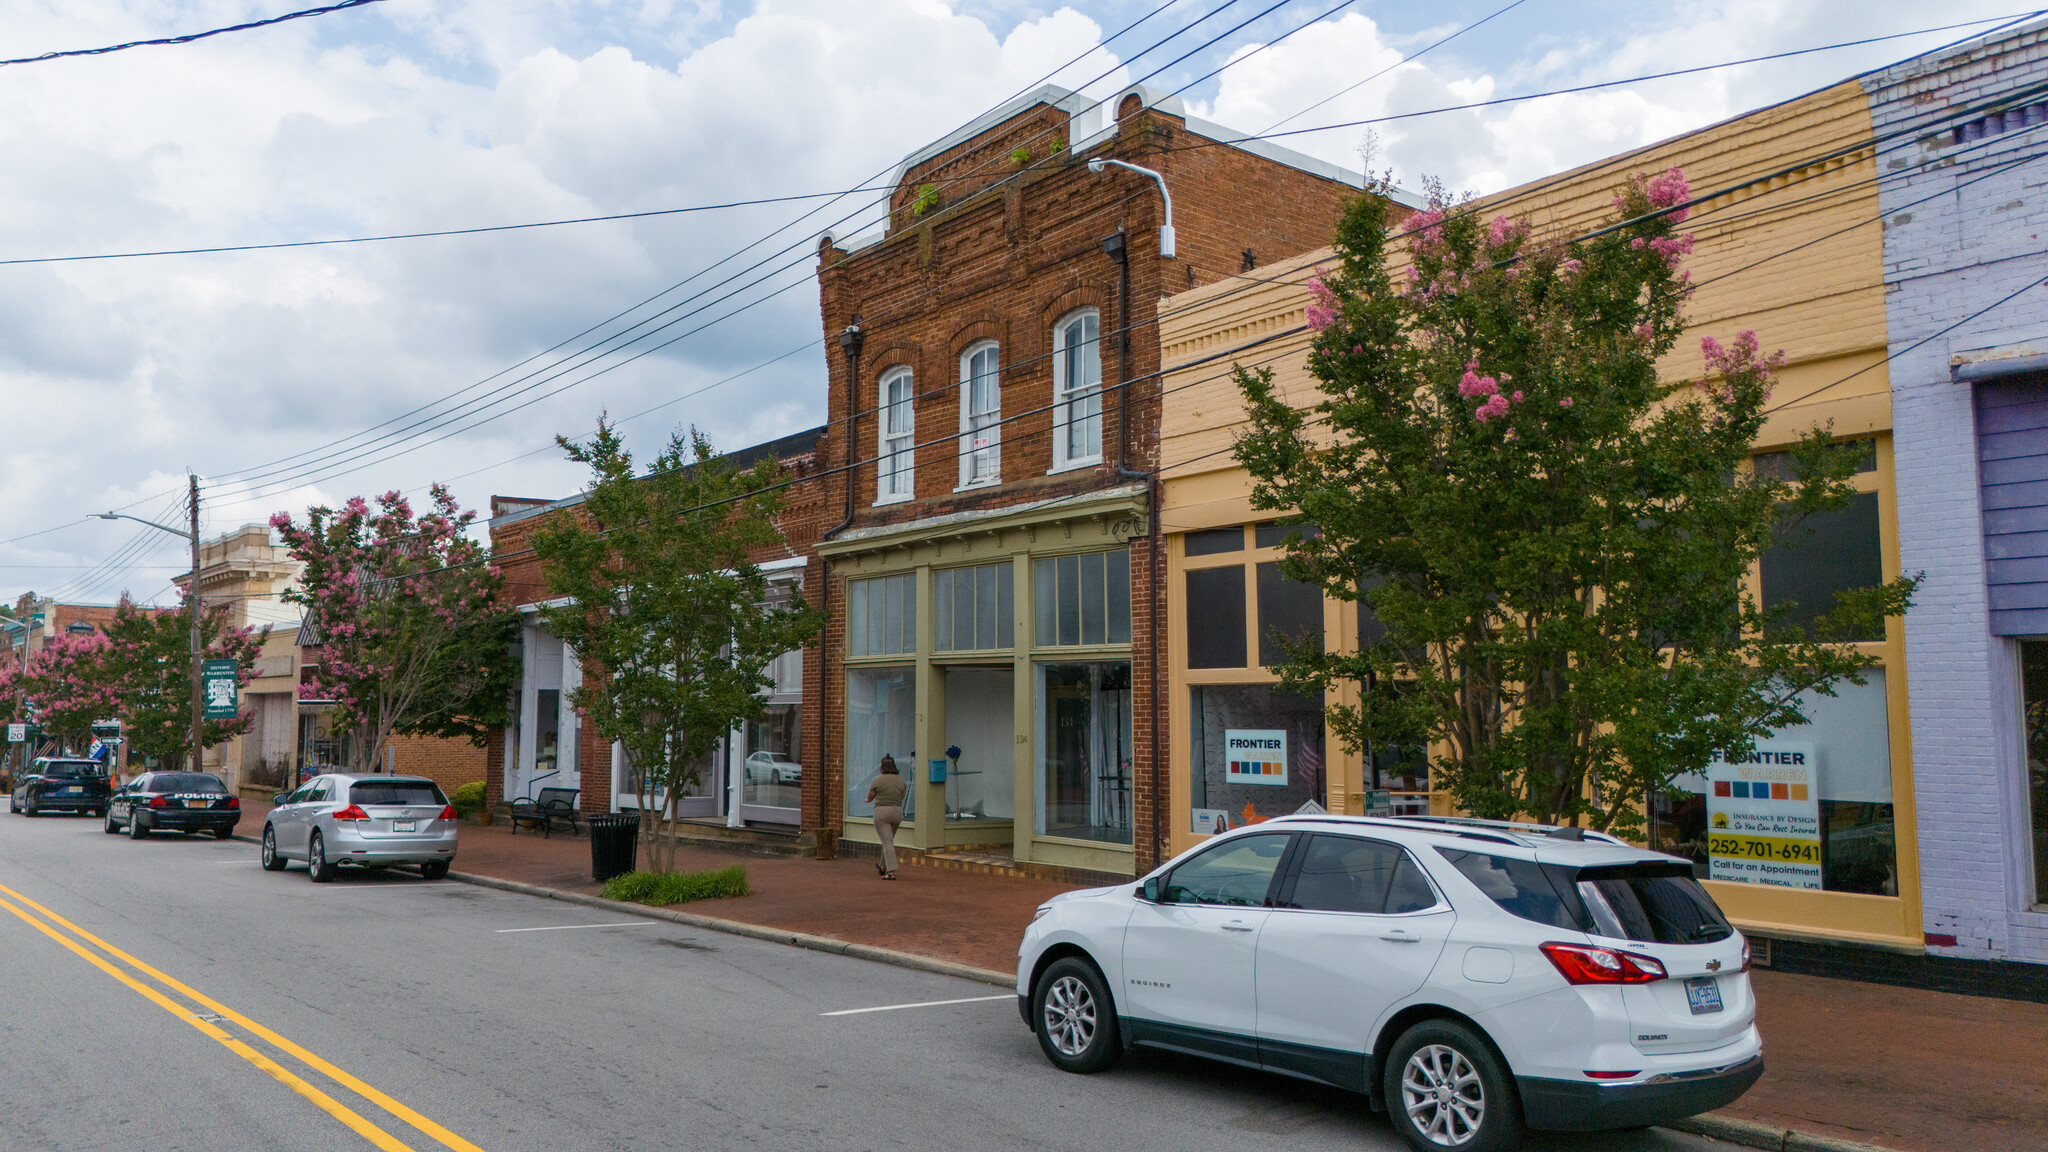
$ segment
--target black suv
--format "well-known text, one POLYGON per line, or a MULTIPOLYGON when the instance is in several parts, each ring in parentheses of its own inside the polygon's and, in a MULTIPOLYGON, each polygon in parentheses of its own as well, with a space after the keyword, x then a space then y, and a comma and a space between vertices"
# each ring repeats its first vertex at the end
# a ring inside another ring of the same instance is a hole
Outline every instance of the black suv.
POLYGON ((16 782, 9 800, 12 813, 30 816, 54 812, 82 813, 103 816, 107 809, 111 788, 99 761, 80 758, 41 757, 32 761, 25 774, 16 782))

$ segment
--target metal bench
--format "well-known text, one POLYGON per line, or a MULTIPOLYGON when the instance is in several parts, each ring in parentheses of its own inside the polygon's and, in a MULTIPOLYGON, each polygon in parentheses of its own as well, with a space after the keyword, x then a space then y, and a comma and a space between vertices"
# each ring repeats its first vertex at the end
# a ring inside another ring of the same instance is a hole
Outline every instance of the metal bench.
POLYGON ((577 831, 579 789, 551 788, 541 788, 537 798, 517 798, 511 803, 510 822, 514 835, 520 825, 539 828, 547 838, 556 824, 561 822, 572 835, 577 831))

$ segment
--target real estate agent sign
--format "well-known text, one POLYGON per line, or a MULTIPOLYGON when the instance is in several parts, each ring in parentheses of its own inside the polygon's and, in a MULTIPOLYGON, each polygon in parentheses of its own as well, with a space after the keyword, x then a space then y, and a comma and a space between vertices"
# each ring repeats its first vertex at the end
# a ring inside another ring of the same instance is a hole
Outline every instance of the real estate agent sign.
POLYGON ((1225 729, 1226 784, 1285 786, 1288 782, 1288 763, 1286 730, 1225 729))
POLYGON ((1754 753, 1736 764, 1717 759, 1706 768, 1709 879, 1812 889, 1822 889, 1821 839, 1818 806, 1818 764, 1813 744, 1758 740, 1754 753))

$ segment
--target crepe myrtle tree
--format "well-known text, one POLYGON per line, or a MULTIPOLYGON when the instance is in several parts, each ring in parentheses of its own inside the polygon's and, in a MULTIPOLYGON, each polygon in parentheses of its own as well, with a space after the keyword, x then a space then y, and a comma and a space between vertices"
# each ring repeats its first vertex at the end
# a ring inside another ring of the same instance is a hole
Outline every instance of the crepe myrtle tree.
POLYGON ((358 496, 337 509, 310 507, 303 525, 281 512, 270 521, 304 571, 284 600, 305 607, 319 667, 301 687, 301 695, 336 702, 335 727, 349 736, 351 770, 376 769, 393 735, 462 737, 479 747, 510 722, 509 703, 519 670, 513 649, 517 616, 501 604, 502 578, 483 545, 468 536, 477 513, 462 509, 443 485, 432 486, 424 512, 395 490, 377 497, 375 505, 358 496))
POLYGON ((820 630, 820 613, 802 603, 771 604, 765 573, 751 558, 757 549, 784 543, 775 519, 782 505, 783 466, 768 458, 743 471, 723 460, 699 432, 676 433, 659 457, 641 473, 609 421, 604 419, 587 444, 557 437, 569 457, 592 471, 583 503, 552 514, 530 538, 555 604, 541 611, 542 622, 581 662, 585 677, 568 699, 602 741, 624 747, 650 853, 650 872, 673 871, 678 801, 699 783, 699 769, 724 734, 765 712, 764 695, 774 684, 766 669, 776 656, 806 644, 820 630))
POLYGON ((1319 269, 1307 288, 1316 402, 1300 409, 1281 399, 1269 370, 1236 372, 1251 418, 1234 451, 1254 480, 1253 505, 1316 526, 1290 543, 1281 571, 1370 612, 1384 632, 1357 652, 1324 652, 1318 639, 1289 645, 1281 682, 1297 692, 1354 686, 1359 703, 1329 708, 1329 724, 1346 745, 1432 743, 1435 777, 1467 812, 1639 833, 1645 796, 1777 730, 1807 722, 1796 698, 1861 676, 1875 660, 1844 642, 1873 634, 1909 605, 1913 579, 1843 593, 1809 628, 1795 625, 1782 605, 1766 612, 1743 588, 1746 573, 1770 547, 1797 543, 1801 518, 1846 504, 1856 462, 1821 429, 1807 430, 1795 451, 1795 479, 1755 474, 1746 466, 1783 356, 1761 356, 1754 333, 1702 342, 1704 379, 1664 382, 1657 365, 1680 339, 1692 236, 1678 232, 1690 194, 1682 171, 1633 178, 1615 194, 1613 226, 1588 237, 1543 243, 1524 220, 1482 215, 1433 186, 1427 208, 1397 223, 1384 196, 1360 196, 1341 221, 1334 267, 1319 269))
MULTIPOLYGON (((192 739, 190 617, 180 612, 151 612, 124 600, 117 606, 100 648, 100 663, 117 696, 128 748, 167 765, 182 765, 192 739)), ((229 622, 230 608, 220 604, 201 613, 202 660, 235 660, 239 687, 247 686, 270 628, 236 627, 229 622)), ((254 711, 244 711, 232 718, 206 718, 202 727, 203 747, 214 747, 251 729, 254 711)))
MULTIPOLYGON (((45 741, 70 751, 81 751, 89 745, 93 721, 116 715, 122 700, 121 684, 110 672, 107 637, 97 632, 78 635, 65 634, 54 637, 32 656, 26 670, 9 669, 7 687, 21 694, 45 741)), ((189 664, 189 646, 183 658, 189 664)))

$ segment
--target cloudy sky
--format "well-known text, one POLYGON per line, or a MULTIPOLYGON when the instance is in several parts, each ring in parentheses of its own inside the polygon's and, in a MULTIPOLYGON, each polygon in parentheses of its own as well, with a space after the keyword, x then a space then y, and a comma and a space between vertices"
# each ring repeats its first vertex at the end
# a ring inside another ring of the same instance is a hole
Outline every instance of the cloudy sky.
MULTIPOLYGON (((1703 0, 1686 4, 1580 0, 1506 0, 1096 0, 1068 5, 976 0, 386 0, 356 9, 185 45, 0 67, 0 261, 369 236, 642 212, 858 189, 885 175, 902 154, 1047 78, 1105 96, 1133 80, 1183 92, 1193 112, 1246 131, 1315 127, 2019 13, 1999 0, 1703 0), (1457 37, 1403 66, 1402 58, 1455 32, 1457 37)), ((123 591, 168 604, 182 541, 137 525, 84 518, 110 506, 164 519, 178 518, 188 468, 202 477, 208 534, 321 501, 448 480, 464 503, 574 492, 582 476, 549 446, 556 432, 582 436, 608 410, 643 452, 687 424, 734 448, 823 421, 823 356, 809 254, 817 232, 872 220, 873 192, 603 223, 278 251, 0 264, 0 396, 10 417, 0 472, 0 590, 108 603, 123 591)), ((1722 118, 1967 35, 1965 28, 1585 94, 1400 121, 1379 127, 1380 156, 1405 184, 1433 175, 1453 188, 1490 191, 1722 118)), ((194 32, 286 13, 318 0, 0 0, 0 58, 194 32)), ((1355 167, 1364 129, 1353 126, 1292 138, 1295 147, 1355 167)))

